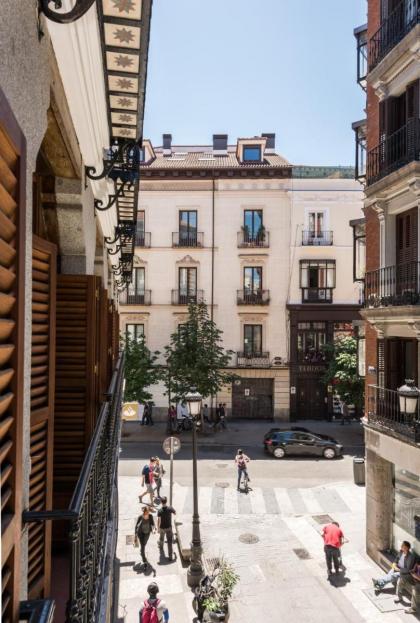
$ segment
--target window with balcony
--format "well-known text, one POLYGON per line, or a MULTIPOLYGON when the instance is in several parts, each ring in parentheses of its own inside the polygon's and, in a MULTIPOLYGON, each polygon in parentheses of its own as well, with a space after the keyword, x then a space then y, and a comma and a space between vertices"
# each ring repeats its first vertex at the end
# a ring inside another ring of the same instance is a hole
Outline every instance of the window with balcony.
POLYGON ((378 30, 371 38, 369 42, 368 62, 369 68, 371 72, 385 57, 420 21, 419 0, 389 0, 381 2, 381 24, 378 30))
POLYGON ((325 229, 326 221, 327 220, 325 211, 310 211, 307 216, 307 229, 303 231, 302 245, 307 246, 320 246, 331 245, 333 242, 333 232, 325 229))
POLYGON ((326 342, 326 322, 298 322, 297 344, 298 360, 299 363, 314 364, 324 364, 326 361, 326 356, 324 351, 324 347, 326 342))
POLYGON ((243 162, 261 162, 261 145, 244 145, 243 150, 243 162))
POLYGON ((268 247, 268 234, 265 229, 263 223, 263 210, 244 210, 244 221, 242 229, 238 236, 238 247, 268 247))
POLYGON ((183 304, 187 305, 190 303, 197 303, 197 268, 193 267, 179 267, 178 288, 178 304, 183 304))
POLYGON ((145 212, 146 211, 142 210, 137 212, 136 235, 135 242, 136 246, 141 247, 150 247, 150 232, 145 232, 145 212))
POLYGON ((138 341, 144 337, 144 324, 127 324, 126 327, 126 335, 129 339, 133 340, 138 341))
POLYGON ((237 303, 240 305, 265 305, 269 303, 269 290, 262 290, 263 282, 263 271, 262 267, 245 267, 243 275, 243 289, 237 291, 237 303))
POLYGON ((245 355, 257 355, 262 353, 262 325, 246 324, 244 326, 244 351, 245 355))
POLYGON ((336 265, 334 260, 320 260, 316 261, 308 260, 300 260, 300 286, 302 290, 302 300, 304 303, 319 302, 331 303, 333 298, 333 290, 335 286, 336 265))
POLYGON ((151 291, 145 289, 145 267, 135 267, 133 270, 131 283, 127 287, 120 295, 119 300, 121 304, 132 305, 151 305, 151 291))
POLYGON ((195 247, 200 246, 197 229, 197 210, 181 210, 179 213, 179 230, 178 234, 175 234, 175 238, 173 241, 174 246, 191 247, 195 247))

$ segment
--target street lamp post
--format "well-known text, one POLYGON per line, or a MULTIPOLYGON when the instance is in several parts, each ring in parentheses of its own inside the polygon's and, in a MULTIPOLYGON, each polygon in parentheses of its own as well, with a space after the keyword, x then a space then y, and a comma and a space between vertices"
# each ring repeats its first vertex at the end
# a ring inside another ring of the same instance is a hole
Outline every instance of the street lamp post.
POLYGON ((201 560, 202 550, 202 545, 200 531, 200 522, 198 508, 198 491, 197 468, 197 422, 200 416, 202 403, 202 396, 193 388, 185 397, 189 413, 193 421, 192 439, 193 461, 193 507, 192 530, 191 555, 191 561, 187 576, 187 582, 190 587, 197 587, 203 575, 203 569, 201 560))

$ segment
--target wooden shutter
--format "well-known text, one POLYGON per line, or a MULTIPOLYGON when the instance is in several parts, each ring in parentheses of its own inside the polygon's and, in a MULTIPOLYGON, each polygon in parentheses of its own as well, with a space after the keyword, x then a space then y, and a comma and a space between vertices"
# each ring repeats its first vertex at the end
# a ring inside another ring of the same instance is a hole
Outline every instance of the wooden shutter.
MULTIPOLYGON (((31 468, 30 474, 29 505, 30 510, 43 510, 52 507, 52 467, 54 424, 53 420, 54 408, 55 364, 55 310, 56 288, 56 246, 33 235, 32 268, 32 341, 31 374, 31 413, 30 446, 31 468)), ((31 600, 49 595, 51 559, 51 522, 29 523, 28 546, 28 595, 31 600)))
POLYGON ((378 339, 377 342, 377 385, 383 388, 385 387, 385 339, 378 339))
POLYGON ((411 262, 417 262, 418 258, 418 209, 416 208, 411 209, 396 216, 396 260, 397 266, 411 262))
POLYGON ((69 503, 80 473, 81 466, 94 429, 97 415, 97 380, 98 368, 97 355, 99 278, 94 276, 80 275, 57 275, 56 370, 56 381, 54 427, 54 508, 65 508, 69 503))
POLYGON ((24 293, 25 212, 24 208, 25 190, 25 141, 0 90, 0 455, 1 479, 2 559, 2 622, 7 623, 17 620, 19 603, 20 581, 20 554, 22 499, 22 411, 23 355, 24 293), (2 125, 3 120, 8 123, 9 134, 2 125))

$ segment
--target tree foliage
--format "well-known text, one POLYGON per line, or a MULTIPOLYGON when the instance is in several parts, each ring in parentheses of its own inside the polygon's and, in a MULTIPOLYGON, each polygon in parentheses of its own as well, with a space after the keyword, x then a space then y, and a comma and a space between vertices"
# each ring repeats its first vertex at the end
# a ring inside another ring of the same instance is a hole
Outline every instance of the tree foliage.
POLYGON ((166 388, 172 399, 181 400, 192 387, 196 387, 203 397, 214 395, 234 379, 235 375, 228 373, 225 369, 229 363, 233 351, 224 351, 222 344, 222 332, 209 317, 206 303, 189 304, 187 321, 179 326, 177 331, 171 335, 170 344, 165 347, 165 358, 167 366, 167 372, 164 376, 164 381, 166 388))
POLYGON ((364 380, 358 375, 357 362, 357 342, 355 338, 350 336, 340 337, 334 344, 327 344, 324 348, 327 354, 329 364, 323 378, 326 385, 333 385, 335 391, 346 404, 353 404, 359 409, 363 407, 364 397, 364 380))
POLYGON ((127 334, 121 338, 126 355, 125 360, 125 382, 124 401, 133 401, 144 402, 152 399, 152 395, 147 389, 158 382, 162 376, 162 369, 156 362, 159 355, 158 351, 151 352, 147 347, 143 336, 136 339, 127 334))

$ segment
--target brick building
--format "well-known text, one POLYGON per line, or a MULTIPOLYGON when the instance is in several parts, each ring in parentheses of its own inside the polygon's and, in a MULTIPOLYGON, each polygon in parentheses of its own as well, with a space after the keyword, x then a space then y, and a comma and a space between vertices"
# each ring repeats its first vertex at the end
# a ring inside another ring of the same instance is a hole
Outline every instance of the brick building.
POLYGON ((366 264, 364 309, 366 348, 366 403, 365 426, 367 469, 367 550, 378 563, 404 539, 411 541, 419 554, 420 502, 420 459, 418 421, 419 408, 413 415, 404 406, 397 391, 409 378, 418 386, 418 369, 420 329, 419 235, 418 218, 420 190, 420 121, 419 117, 420 41, 420 8, 418 0, 368 0, 368 25, 355 29, 358 46, 358 82, 365 89, 367 98, 366 119, 354 124, 357 144, 356 161, 357 176, 365 183, 365 202, 366 264))

